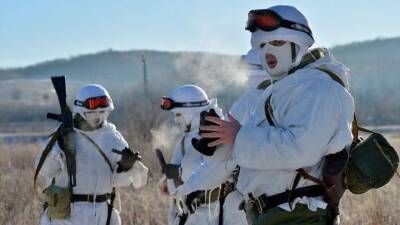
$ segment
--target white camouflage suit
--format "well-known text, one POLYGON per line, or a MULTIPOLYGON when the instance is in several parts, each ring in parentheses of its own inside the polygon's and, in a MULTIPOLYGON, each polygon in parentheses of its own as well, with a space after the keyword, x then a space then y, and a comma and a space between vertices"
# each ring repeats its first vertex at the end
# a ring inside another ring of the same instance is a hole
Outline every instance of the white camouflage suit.
MULTIPOLYGON (((185 183, 177 188, 174 185, 172 180, 168 180, 168 188, 170 193, 175 197, 185 196, 195 191, 200 190, 211 190, 217 187, 220 183, 216 185, 210 187, 210 186, 204 188, 200 187, 193 189, 189 192, 184 193, 180 191, 180 187, 185 186, 186 182, 187 182, 197 175, 193 175, 205 163, 205 157, 194 148, 191 143, 192 138, 199 138, 199 122, 200 118, 201 117, 197 116, 193 119, 191 131, 185 135, 185 155, 182 157, 181 144, 178 144, 173 156, 171 163, 176 164, 181 164, 182 170, 182 181, 185 183)), ((189 214, 188 218, 185 225, 217 225, 219 217, 219 203, 220 202, 216 201, 208 204, 204 204, 198 208, 196 210, 193 214, 189 214)), ((216 99, 212 99, 209 108, 213 108, 218 115, 222 116, 222 110, 218 108, 216 99)))
MULTIPOLYGON (((290 190, 298 168, 304 168, 311 175, 321 179, 321 159, 326 155, 338 152, 352 142, 351 125, 354 113, 354 101, 348 90, 349 86, 349 77, 348 68, 336 61, 327 49, 323 49, 325 56, 275 83, 265 90, 249 120, 238 132, 233 148, 233 158, 241 167, 237 188, 245 197, 250 193, 255 197, 265 194, 269 196, 290 190), (269 125, 265 115, 264 104, 266 100, 272 93, 273 120, 276 126, 269 125), (321 68, 332 72, 338 76, 347 87, 344 88, 325 73, 316 68, 321 68)), ((305 197, 295 199, 293 207, 299 202, 307 205, 309 209, 313 211, 326 208, 326 204, 321 197, 310 198, 305 197)), ((297 187, 314 185, 313 182, 302 179, 297 187)), ((290 211, 289 203, 278 206, 285 210, 290 211)))
MULTIPOLYGON (((76 129, 76 185, 73 189, 73 194, 85 194, 100 195, 112 192, 113 187, 127 186, 131 184, 136 188, 142 187, 146 184, 148 169, 138 160, 128 172, 116 173, 117 163, 121 157, 120 155, 112 152, 112 149, 121 150, 128 146, 122 135, 118 132, 113 124, 105 121, 102 127, 96 130, 90 132, 86 132, 76 129), (80 132, 85 133, 98 145, 109 159, 115 172, 111 172, 109 166, 92 143, 90 143, 80 132)), ((98 203, 86 202, 76 202, 71 204, 71 215, 70 219, 63 220, 57 219, 49 220, 46 210, 41 218, 41 225, 105 225, 107 217, 107 202, 98 203)), ((55 185, 62 187, 68 187, 68 179, 65 157, 57 142, 46 159, 40 172, 40 176, 44 178, 46 185, 50 185, 52 178, 55 178, 55 185)), ((121 220, 118 211, 114 208, 111 219, 111 225, 121 225, 121 220)), ((41 154, 38 154, 35 165, 37 166, 41 154)))
MULTIPOLYGON (((198 190, 212 189, 228 180, 231 182, 233 181, 231 175, 236 166, 230 163, 229 168, 226 164, 226 154, 219 155, 219 151, 223 149, 218 149, 214 156, 209 157, 205 156, 205 162, 188 181, 178 189, 185 194, 198 190)), ((244 94, 234 103, 229 112, 242 124, 245 124, 250 117, 250 115, 259 98, 264 91, 257 86, 264 81, 270 78, 260 64, 258 68, 248 68, 248 88, 244 94)), ((223 221, 224 225, 246 225, 247 223, 246 217, 243 210, 239 210, 239 205, 244 199, 238 191, 233 191, 226 196, 225 202, 223 207, 224 213, 223 221)), ((259 62, 258 53, 253 49, 247 53, 244 60, 248 59, 246 63, 251 63, 258 66, 259 62)))
MULTIPOLYGON (((193 148, 191 144, 191 139, 196 136, 197 132, 196 127, 192 122, 192 124, 195 128, 189 132, 185 132, 180 140, 177 144, 170 161, 171 164, 180 165, 181 169, 181 178, 184 183, 193 172, 203 163, 203 159, 202 155, 193 148), (181 144, 183 140, 183 145, 181 144)), ((180 215, 176 202, 176 201, 171 203, 168 213, 168 225, 175 225, 179 224, 180 218, 178 215, 180 215)), ((168 191, 170 195, 175 199, 177 198, 176 186, 175 185, 173 179, 167 179, 168 191)), ((199 119, 195 119, 193 120, 199 122, 199 119)))

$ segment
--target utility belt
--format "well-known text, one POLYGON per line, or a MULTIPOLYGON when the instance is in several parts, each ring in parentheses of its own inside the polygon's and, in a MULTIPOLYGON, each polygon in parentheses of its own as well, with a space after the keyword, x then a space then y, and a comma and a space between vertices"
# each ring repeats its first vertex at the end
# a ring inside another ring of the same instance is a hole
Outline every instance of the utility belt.
POLYGON ((289 190, 281 193, 270 196, 264 194, 256 198, 254 198, 250 192, 249 196, 249 200, 247 202, 243 201, 239 206, 240 211, 245 209, 246 213, 261 214, 265 212, 270 209, 274 208, 280 205, 285 203, 289 203, 290 208, 292 203, 296 198, 307 197, 317 197, 325 195, 325 188, 320 185, 314 185, 310 186, 297 188, 293 190, 289 190))
POLYGON ((74 202, 83 202, 98 203, 105 202, 111 199, 113 195, 112 193, 108 193, 106 194, 97 195, 87 194, 73 194, 71 199, 73 203, 74 202))
POLYGON ((227 182, 212 190, 198 191, 192 193, 187 196, 186 204, 190 212, 191 213, 195 213, 196 209, 205 204, 212 203, 216 201, 220 200, 220 198, 225 198, 228 194, 234 190, 234 184, 229 182, 227 182))

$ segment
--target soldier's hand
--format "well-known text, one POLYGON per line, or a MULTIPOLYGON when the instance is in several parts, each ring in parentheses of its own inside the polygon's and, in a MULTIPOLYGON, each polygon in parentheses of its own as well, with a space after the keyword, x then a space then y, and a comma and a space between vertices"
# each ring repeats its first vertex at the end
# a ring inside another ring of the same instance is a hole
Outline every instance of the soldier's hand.
POLYGON ((129 148, 125 148, 121 151, 115 150, 113 148, 113 152, 121 155, 121 159, 118 163, 117 173, 125 172, 131 169, 134 163, 137 161, 141 160, 141 157, 139 153, 138 152, 134 152, 130 149, 129 148))
POLYGON ((178 179, 180 176, 180 165, 172 164, 166 164, 164 168, 162 169, 164 170, 163 172, 169 180, 170 179, 178 179))
POLYGON ((217 140, 212 142, 207 145, 211 147, 217 146, 223 144, 233 145, 235 141, 236 136, 239 131, 241 127, 240 123, 229 113, 228 115, 229 121, 225 121, 221 119, 207 116, 205 120, 216 123, 217 125, 200 126, 200 130, 204 131, 208 131, 211 133, 203 133, 202 132, 201 137, 206 138, 216 138, 217 140))
MULTIPOLYGON (((217 138, 206 138, 202 136, 200 139, 194 138, 191 141, 192 145, 196 150, 205 155, 209 156, 213 155, 217 147, 213 146, 209 146, 210 143, 215 141, 219 139, 217 138)), ((200 117, 200 125, 201 127, 206 126, 217 126, 219 125, 206 119, 207 117, 220 118, 219 116, 214 109, 210 109, 209 111, 205 111, 201 112, 200 117)), ((209 133, 210 131, 203 130, 199 129, 199 135, 206 134, 204 133, 209 133)))
POLYGON ((160 193, 163 195, 169 196, 167 181, 167 179, 164 175, 160 180, 158 186, 160 193))

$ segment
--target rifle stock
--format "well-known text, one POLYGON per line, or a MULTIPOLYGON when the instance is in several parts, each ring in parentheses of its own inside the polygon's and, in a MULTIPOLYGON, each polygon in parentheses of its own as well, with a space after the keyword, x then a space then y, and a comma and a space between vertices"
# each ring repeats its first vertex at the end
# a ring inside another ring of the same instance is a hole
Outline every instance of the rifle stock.
POLYGON ((48 113, 46 118, 55 120, 61 122, 60 128, 59 130, 61 135, 62 143, 62 149, 66 156, 67 166, 67 170, 70 177, 70 183, 72 187, 76 185, 76 165, 75 154, 76 154, 75 147, 75 136, 74 138, 75 133, 73 127, 73 118, 72 113, 70 109, 67 104, 67 100, 65 76, 55 76, 50 78, 51 80, 59 101, 61 112, 61 114, 48 113))

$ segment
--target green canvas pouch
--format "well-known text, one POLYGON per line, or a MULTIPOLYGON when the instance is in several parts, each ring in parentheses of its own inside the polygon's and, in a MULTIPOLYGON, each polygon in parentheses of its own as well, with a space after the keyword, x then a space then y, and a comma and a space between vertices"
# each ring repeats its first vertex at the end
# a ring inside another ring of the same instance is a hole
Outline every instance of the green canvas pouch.
POLYGON ((396 172, 399 164, 399 158, 396 151, 381 134, 376 133, 372 133, 369 137, 364 140, 362 140, 350 149, 350 159, 346 171, 346 184, 348 189, 355 194, 361 194, 367 192, 368 190, 380 188, 389 182, 396 172))
POLYGON ((47 213, 48 217, 51 219, 68 219, 70 216, 71 211, 70 200, 70 193, 69 188, 62 188, 53 184, 46 188, 44 192, 46 195, 46 199, 48 204, 47 213))

